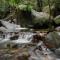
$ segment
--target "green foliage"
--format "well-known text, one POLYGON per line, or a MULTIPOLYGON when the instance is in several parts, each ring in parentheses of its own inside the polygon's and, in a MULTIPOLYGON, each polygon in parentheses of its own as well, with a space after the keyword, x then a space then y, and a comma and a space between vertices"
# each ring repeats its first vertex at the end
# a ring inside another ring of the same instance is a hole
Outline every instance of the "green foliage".
POLYGON ((27 4, 26 5, 22 4, 21 5, 20 4, 18 8, 23 11, 23 10, 26 11, 31 11, 32 7, 31 5, 27 4))
POLYGON ((9 10, 9 3, 5 0, 0 0, 0 18, 4 18, 6 14, 9 10))
POLYGON ((6 9, 10 6, 9 5, 7 2, 8 1, 2 0, 0 0, 0 11, 7 11, 9 9, 6 9))
MULTIPOLYGON (((49 6, 48 5, 43 8, 43 12, 50 13, 49 6)), ((51 8, 51 9, 52 14, 55 7, 53 4, 50 8, 51 8)))
POLYGON ((47 6, 48 5, 48 1, 50 1, 50 5, 51 5, 55 4, 55 0, 43 0, 43 7, 47 6))
MULTIPOLYGON (((31 12, 32 9, 37 9, 38 7, 37 7, 37 0, 0 0, 0 18, 3 18, 7 16, 7 14, 11 13, 9 12, 11 7, 13 8, 16 7, 17 11, 18 11, 18 8, 19 10, 28 11, 31 12)), ((43 6, 42 8, 44 13, 45 12, 45 13, 50 13, 50 10, 49 10, 49 4, 48 4, 48 1, 50 1, 50 5, 52 5, 50 7, 51 8, 51 12, 52 14, 51 14, 52 16, 54 15, 54 10, 57 11, 57 9, 60 9, 60 0, 42 0, 43 6), (56 10, 55 9, 56 9, 56 10)), ((34 24, 39 23, 41 25, 45 24, 49 20, 49 17, 48 16, 46 17, 45 15, 44 17, 41 18, 37 18, 33 20, 33 22, 34 24)), ((56 24, 60 24, 60 18, 56 18, 54 20, 56 24)), ((21 11, 19 11, 20 13, 21 11)), ((12 9, 11 9, 12 10, 12 9)), ((15 10, 15 9, 14 10, 15 10)), ((58 12, 59 13, 59 12, 58 12)), ((24 17, 23 17, 24 18, 24 17)))
POLYGON ((22 0, 10 0, 8 1, 11 6, 15 6, 19 4, 21 1, 22 0))
POLYGON ((55 6, 56 8, 60 8, 60 0, 55 0, 55 6))

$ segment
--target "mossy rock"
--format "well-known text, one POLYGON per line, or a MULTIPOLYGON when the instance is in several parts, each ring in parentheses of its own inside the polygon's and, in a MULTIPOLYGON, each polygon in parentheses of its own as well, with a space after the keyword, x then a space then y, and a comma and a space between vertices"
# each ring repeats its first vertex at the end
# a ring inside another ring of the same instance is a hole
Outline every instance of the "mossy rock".
POLYGON ((43 23, 48 20, 49 20, 49 14, 44 12, 38 12, 34 10, 32 11, 33 19, 34 23, 43 23))
POLYGON ((60 24, 60 15, 59 15, 54 18, 54 22, 58 25, 60 24))

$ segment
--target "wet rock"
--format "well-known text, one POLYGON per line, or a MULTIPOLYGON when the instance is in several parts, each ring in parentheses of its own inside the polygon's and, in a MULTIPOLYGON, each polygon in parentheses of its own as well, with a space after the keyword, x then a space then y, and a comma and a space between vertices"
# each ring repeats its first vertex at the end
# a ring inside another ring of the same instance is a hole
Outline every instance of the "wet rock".
POLYGON ((60 26, 59 26, 55 28, 55 30, 60 31, 60 26))
POLYGON ((59 48, 55 50, 56 55, 60 57, 60 48, 59 48))

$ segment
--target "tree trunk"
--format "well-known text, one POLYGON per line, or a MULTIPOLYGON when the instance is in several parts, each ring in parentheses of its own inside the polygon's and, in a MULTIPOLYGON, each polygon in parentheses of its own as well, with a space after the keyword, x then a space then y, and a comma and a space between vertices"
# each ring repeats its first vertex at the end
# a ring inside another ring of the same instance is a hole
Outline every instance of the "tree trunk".
POLYGON ((37 0, 37 11, 41 12, 42 10, 42 0, 37 0))
POLYGON ((53 20, 51 18, 51 9, 50 0, 48 0, 49 10, 50 14, 49 19, 49 27, 50 29, 48 30, 52 30, 52 22, 53 20))

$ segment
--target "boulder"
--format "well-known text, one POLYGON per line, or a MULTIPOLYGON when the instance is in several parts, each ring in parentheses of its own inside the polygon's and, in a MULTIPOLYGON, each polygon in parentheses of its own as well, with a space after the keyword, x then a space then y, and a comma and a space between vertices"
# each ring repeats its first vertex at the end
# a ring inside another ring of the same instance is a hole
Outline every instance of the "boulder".
POLYGON ((53 49, 58 48, 60 47, 60 35, 58 33, 54 31, 55 32, 52 32, 48 33, 46 39, 46 43, 44 44, 46 44, 48 48, 52 49, 55 48, 53 49))
POLYGON ((59 15, 55 17, 54 20, 55 23, 60 26, 60 15, 59 15))
POLYGON ((59 48, 55 50, 55 54, 59 57, 60 57, 60 48, 59 48))

